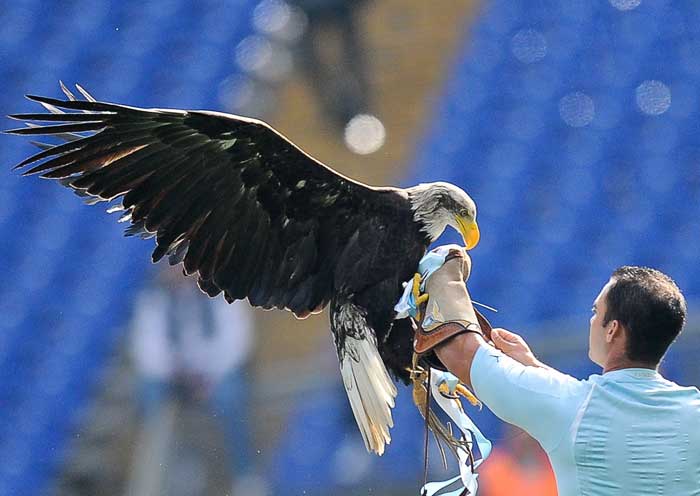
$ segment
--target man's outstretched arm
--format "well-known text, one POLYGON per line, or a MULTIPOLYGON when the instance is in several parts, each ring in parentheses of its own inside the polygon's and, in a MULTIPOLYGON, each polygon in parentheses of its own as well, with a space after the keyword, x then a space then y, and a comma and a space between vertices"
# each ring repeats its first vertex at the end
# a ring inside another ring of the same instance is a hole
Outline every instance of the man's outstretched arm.
POLYGON ((503 420, 522 428, 539 441, 546 450, 554 448, 566 430, 563 426, 571 420, 571 398, 577 397, 581 382, 544 365, 536 359, 523 340, 518 335, 502 329, 492 330, 492 339, 499 349, 487 343, 481 335, 476 333, 466 333, 458 335, 435 349, 438 356, 444 365, 463 382, 469 386, 478 398, 494 413, 503 420))

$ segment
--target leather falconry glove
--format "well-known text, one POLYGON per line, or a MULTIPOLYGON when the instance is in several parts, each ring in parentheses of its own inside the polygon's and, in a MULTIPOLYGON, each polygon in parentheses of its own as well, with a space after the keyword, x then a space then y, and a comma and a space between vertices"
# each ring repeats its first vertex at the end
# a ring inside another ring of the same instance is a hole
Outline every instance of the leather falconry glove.
POLYGON ((474 307, 467 290, 465 282, 471 272, 471 259, 464 249, 450 249, 443 265, 427 278, 425 287, 428 298, 420 308, 420 322, 417 322, 414 343, 414 351, 418 355, 419 361, 439 370, 447 370, 434 352, 435 347, 457 335, 466 332, 479 332, 490 340, 491 326, 487 319, 474 307))

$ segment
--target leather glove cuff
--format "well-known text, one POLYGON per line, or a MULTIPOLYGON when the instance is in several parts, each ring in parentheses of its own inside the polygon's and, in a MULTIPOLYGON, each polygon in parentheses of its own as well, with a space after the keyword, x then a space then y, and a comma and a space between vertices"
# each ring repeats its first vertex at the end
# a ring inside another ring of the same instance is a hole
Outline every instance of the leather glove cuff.
POLYGON ((451 321, 439 325, 428 331, 419 326, 416 330, 414 342, 414 350, 417 354, 421 355, 431 350, 440 344, 460 334, 467 332, 473 332, 483 334, 478 324, 461 321, 451 321))
POLYGON ((445 342, 453 337, 466 332, 473 332, 483 335, 486 339, 490 339, 491 326, 487 319, 477 310, 474 307, 474 311, 477 317, 477 323, 460 320, 456 320, 445 322, 426 330, 420 325, 416 326, 414 341, 414 351, 420 355, 430 352, 437 346, 445 342))

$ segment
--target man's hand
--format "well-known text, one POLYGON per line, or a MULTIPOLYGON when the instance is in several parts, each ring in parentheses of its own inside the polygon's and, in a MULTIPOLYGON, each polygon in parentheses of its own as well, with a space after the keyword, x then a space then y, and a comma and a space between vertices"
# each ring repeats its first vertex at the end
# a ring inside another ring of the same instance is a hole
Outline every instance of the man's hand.
POLYGON ((502 328, 494 328, 491 333, 491 338, 495 346, 505 354, 524 365, 546 368, 548 367, 536 359, 530 348, 521 336, 502 328))

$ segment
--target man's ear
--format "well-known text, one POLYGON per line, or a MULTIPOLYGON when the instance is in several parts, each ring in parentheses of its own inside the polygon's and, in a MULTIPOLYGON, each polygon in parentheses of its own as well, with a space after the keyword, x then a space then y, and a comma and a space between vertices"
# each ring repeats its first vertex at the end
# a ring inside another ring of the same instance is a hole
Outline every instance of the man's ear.
POLYGON ((611 343, 617 337, 622 337, 624 332, 622 326, 618 320, 611 320, 608 325, 605 334, 605 339, 607 344, 611 343))

